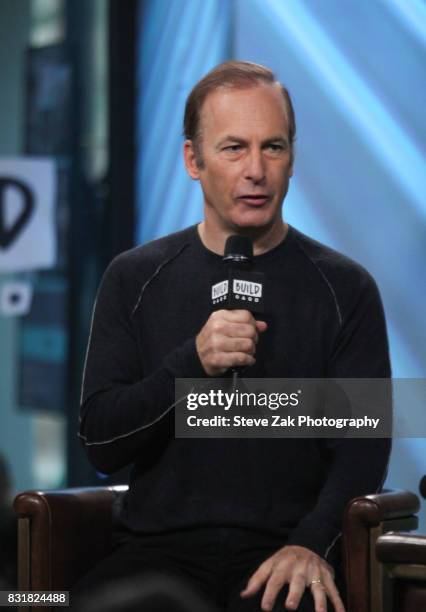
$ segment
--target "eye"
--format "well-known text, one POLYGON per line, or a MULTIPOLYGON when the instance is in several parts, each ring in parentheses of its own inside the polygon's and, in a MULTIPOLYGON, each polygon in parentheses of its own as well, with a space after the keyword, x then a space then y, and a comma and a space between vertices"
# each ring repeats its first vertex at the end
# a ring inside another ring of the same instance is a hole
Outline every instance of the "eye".
POLYGON ((241 150, 242 146, 239 144, 236 144, 232 145, 225 146, 223 150, 231 152, 238 152, 241 150))
POLYGON ((283 144, 277 143, 269 143, 266 148, 271 151, 275 153, 276 152, 280 152, 285 150, 285 148, 283 144))

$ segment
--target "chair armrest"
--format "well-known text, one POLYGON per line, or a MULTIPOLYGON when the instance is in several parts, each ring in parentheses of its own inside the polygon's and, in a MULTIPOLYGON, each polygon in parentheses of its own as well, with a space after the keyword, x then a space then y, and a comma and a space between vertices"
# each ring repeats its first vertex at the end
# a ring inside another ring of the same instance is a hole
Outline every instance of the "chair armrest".
POLYGON ((345 510, 343 522, 343 556, 346 579, 348 587, 348 611, 369 612, 382 609, 383 604, 381 591, 383 579, 380 566, 375 557, 375 545, 377 538, 385 532, 394 529, 416 529, 418 525, 418 520, 415 514, 420 508, 419 498, 412 492, 400 490, 391 490, 380 493, 358 497, 350 501, 345 510))
POLYGON ((110 550, 113 518, 113 506, 119 495, 127 491, 127 486, 79 488, 47 491, 29 491, 21 493, 14 499, 14 509, 18 517, 18 588, 26 590, 68 590, 73 583, 110 550))
POLYGON ((384 521, 393 520, 407 517, 416 514, 420 508, 420 502, 418 497, 414 493, 403 490, 386 490, 381 493, 368 495, 356 498, 350 501, 345 512, 345 519, 348 525, 354 521, 368 527, 377 526, 384 521))
POLYGON ((389 532, 378 538, 376 545, 376 553, 379 560, 383 563, 386 570, 392 581, 394 604, 394 609, 408 612, 414 610, 426 610, 426 535, 389 532))
POLYGON ((415 534, 400 532, 390 532, 378 538, 376 545, 376 550, 377 558, 382 562, 386 564, 409 564, 426 565, 426 535, 415 534))

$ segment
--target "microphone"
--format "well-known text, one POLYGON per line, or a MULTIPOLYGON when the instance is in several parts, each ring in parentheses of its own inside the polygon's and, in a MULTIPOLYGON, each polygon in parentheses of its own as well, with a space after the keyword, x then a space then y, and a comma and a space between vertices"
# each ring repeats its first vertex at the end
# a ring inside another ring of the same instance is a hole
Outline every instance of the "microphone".
POLYGON ((223 259, 225 270, 220 281, 215 283, 212 287, 211 292, 212 308, 217 309, 245 309, 255 314, 260 314, 264 312, 264 274, 253 271, 253 245, 249 237, 234 235, 227 238, 223 259))
POLYGON ((233 235, 228 237, 225 246, 223 260, 224 264, 233 264, 237 266, 251 266, 253 257, 253 248, 252 241, 246 236, 233 235))
MULTIPOLYGON (((245 309, 256 315, 264 312, 264 273, 252 271, 253 263, 253 247, 251 239, 245 236, 233 235, 226 240, 224 255, 222 260, 225 267, 225 271, 220 281, 213 284, 211 292, 212 305, 214 309, 245 309)), ((231 368, 233 375, 233 388, 236 387, 238 375, 244 368, 237 366, 231 368)))

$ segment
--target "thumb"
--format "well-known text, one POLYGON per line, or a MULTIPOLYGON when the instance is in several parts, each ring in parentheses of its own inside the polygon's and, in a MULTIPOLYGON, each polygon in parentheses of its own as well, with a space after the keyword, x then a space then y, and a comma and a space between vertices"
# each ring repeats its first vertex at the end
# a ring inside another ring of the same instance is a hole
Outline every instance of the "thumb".
POLYGON ((266 322, 264 321, 262 321, 256 320, 256 328, 258 332, 262 333, 266 330, 268 326, 266 322))

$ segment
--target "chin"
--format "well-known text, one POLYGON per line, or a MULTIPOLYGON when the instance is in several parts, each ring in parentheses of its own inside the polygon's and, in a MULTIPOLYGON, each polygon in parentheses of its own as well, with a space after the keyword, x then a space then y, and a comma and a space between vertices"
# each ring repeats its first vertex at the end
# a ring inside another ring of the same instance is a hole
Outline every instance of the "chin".
POLYGON ((248 230, 265 229, 272 227, 277 221, 276 219, 271 219, 271 215, 259 214, 262 211, 254 211, 254 213, 244 214, 236 216, 232 221, 233 225, 239 228, 248 230))

